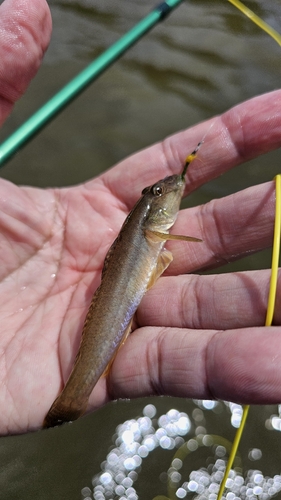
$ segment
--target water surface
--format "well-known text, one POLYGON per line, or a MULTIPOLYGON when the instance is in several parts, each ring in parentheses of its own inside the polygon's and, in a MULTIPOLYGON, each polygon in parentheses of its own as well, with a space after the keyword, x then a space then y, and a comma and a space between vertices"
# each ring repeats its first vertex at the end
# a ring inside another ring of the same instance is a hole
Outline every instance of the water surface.
MULTIPOLYGON (((180 130, 225 111, 238 102, 280 87, 280 47, 226 1, 190 0, 183 3, 162 23, 148 34, 42 132, 10 161, 1 171, 1 176, 18 184, 46 187, 73 185, 92 178, 130 154, 180 130)), ((140 400, 132 402, 113 403, 74 424, 53 430, 23 436, 2 438, 0 442, 0 453, 2 468, 0 475, 1 498, 40 499, 80 499, 80 489, 91 484, 91 477, 100 470, 100 464, 105 459, 116 425, 140 414, 147 401, 140 400)), ((13 113, 1 131, 2 141, 33 112, 74 76, 143 17, 154 5, 152 1, 122 0, 115 2, 91 0, 51 0, 49 4, 53 15, 53 38, 42 67, 22 100, 17 104, 13 113)), ((281 153, 277 151, 245 164, 204 186, 190 198, 189 204, 201 203, 270 179, 281 170, 281 153)), ((276 407, 252 409, 242 450, 246 458, 251 447, 260 447, 263 452, 263 460, 252 466, 264 469, 267 475, 280 474, 279 432, 265 429, 264 420, 277 411, 276 407)), ((138 497, 145 500, 166 491, 164 485, 161 491, 158 475, 169 465, 170 457, 165 459, 159 450, 150 459, 149 466, 144 466, 142 479, 137 483, 138 497), (153 491, 149 488, 154 481, 156 486, 153 491)), ((279 2, 271 0, 254 0, 247 4, 280 32, 281 28, 281 8, 279 2)), ((226 414, 211 413, 207 419, 209 432, 220 433, 231 440, 234 432, 226 414)), ((154 403, 161 413, 173 407, 190 414, 194 409, 193 403, 175 398, 153 398, 154 403)), ((238 264, 238 268, 269 267, 269 253, 264 253, 255 259, 249 258, 238 264)))

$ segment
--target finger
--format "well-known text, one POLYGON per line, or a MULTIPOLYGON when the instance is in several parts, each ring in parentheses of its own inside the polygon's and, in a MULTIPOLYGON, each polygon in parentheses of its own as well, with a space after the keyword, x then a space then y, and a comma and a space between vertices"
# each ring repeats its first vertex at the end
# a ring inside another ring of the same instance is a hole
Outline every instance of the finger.
POLYGON ((167 242, 167 248, 173 252, 174 260, 168 270, 168 274, 181 274, 215 267, 240 258, 249 254, 272 246, 275 211, 275 182, 270 182, 265 184, 252 187, 218 200, 214 200, 202 206, 184 210, 179 213, 178 219, 171 232, 177 234, 184 234, 201 238, 204 242, 167 242))
POLYGON ((5 0, 0 7, 0 30, 1 34, 0 57, 0 123, 1 125, 10 112, 15 102, 23 94, 31 80, 35 75, 40 64, 44 53, 49 43, 51 32, 51 18, 49 9, 45 0, 5 0))
MULTIPOLYGON (((152 289, 145 295, 137 312, 136 321, 139 326, 163 326, 199 329, 230 329, 257 326, 264 326, 268 299, 270 276, 270 269, 261 271, 241 272, 236 273, 204 276, 199 275, 172 277, 164 277, 158 281, 152 289)), ((274 320, 275 325, 281 325, 281 314, 279 305, 281 294, 281 285, 279 285, 274 320)))
POLYGON ((177 174, 181 171, 186 157, 204 137, 204 141, 198 153, 198 158, 193 161, 187 171, 186 193, 190 192, 238 164, 281 146, 281 91, 279 90, 252 99, 236 106, 220 116, 207 121, 174 135, 155 145, 123 161, 119 165, 102 176, 103 181, 111 191, 121 200, 125 200, 129 209, 134 205, 144 187, 149 185, 168 175, 177 174))
POLYGON ((143 328, 133 333, 119 352, 112 367, 108 384, 108 389, 112 398, 125 397, 139 397, 157 394, 200 399, 221 399, 246 403, 271 404, 279 402, 281 398, 281 388, 280 384, 281 366, 280 327, 264 327, 222 331, 206 330, 186 330, 174 328, 143 328))

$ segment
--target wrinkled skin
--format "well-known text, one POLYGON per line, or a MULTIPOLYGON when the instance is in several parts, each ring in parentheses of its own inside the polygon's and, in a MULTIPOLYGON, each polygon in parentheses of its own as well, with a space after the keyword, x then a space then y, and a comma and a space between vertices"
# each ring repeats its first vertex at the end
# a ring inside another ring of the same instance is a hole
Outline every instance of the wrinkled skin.
MULTIPOLYGON (((47 411, 68 377, 78 347, 83 321, 92 295, 98 284, 105 254, 128 212, 139 197, 143 188, 166 176, 180 171, 185 158, 207 132, 205 141, 187 175, 187 193, 238 164, 281 145, 281 92, 277 91, 241 104, 219 117, 177 134, 126 160, 94 180, 73 188, 46 190, 16 186, 0 179, 0 314, 1 322, 0 353, 0 434, 19 433, 40 428, 47 411)), ((213 276, 184 275, 200 269, 211 267, 271 245, 275 198, 274 183, 268 182, 202 206, 182 211, 172 232, 202 237, 203 243, 178 242, 166 245, 173 251, 174 261, 168 271, 146 295, 137 313, 133 333, 118 354, 108 377, 101 379, 95 388, 89 402, 89 411, 114 398, 163 394, 200 398, 220 398, 251 403, 272 403, 281 401, 281 360, 280 291, 277 300, 275 327, 264 328, 269 276, 269 270, 213 276)), ((3 122, 37 70, 50 37, 51 21, 48 7, 44 0, 5 0, 0 9, 0 117, 3 122), (20 32, 20 40, 14 36, 20 32)))

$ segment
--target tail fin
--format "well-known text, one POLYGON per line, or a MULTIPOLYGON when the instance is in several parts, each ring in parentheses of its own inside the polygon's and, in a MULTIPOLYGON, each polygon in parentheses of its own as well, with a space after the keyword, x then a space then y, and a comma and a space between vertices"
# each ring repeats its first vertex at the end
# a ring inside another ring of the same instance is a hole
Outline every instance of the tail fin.
POLYGON ((70 422, 79 418, 86 411, 87 403, 87 399, 84 404, 79 406, 79 408, 76 404, 74 408, 73 402, 63 402, 59 396, 54 402, 48 412, 44 420, 43 424, 43 428, 48 428, 52 427, 59 426, 67 422, 70 422))

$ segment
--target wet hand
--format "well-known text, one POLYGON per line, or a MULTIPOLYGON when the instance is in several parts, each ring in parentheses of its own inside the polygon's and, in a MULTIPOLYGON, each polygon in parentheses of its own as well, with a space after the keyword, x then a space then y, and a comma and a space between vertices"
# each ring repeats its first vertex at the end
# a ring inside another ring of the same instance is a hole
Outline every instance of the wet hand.
MULTIPOLYGON (((208 132, 197 160, 193 162, 187 176, 187 193, 242 161, 281 146, 281 92, 275 92, 242 104, 220 117, 178 134, 126 160, 101 176, 83 185, 71 188, 46 190, 31 188, 20 188, 4 180, 0 180, 0 244, 1 254, 0 287, 1 348, 0 367, 1 434, 23 432, 40 428, 45 414, 67 380, 77 351, 84 319, 93 293, 98 285, 106 251, 118 233, 125 217, 137 200, 144 187, 170 174, 179 172, 186 156, 208 132)), ((274 184, 270 182, 203 206, 181 211, 174 229, 175 233, 201 237, 204 243, 168 243, 175 257, 167 275, 161 278, 145 297, 137 313, 134 331, 116 357, 109 376, 100 380, 90 399, 89 410, 96 408, 113 398, 163 394, 201 398, 219 398, 251 402, 271 402, 280 400, 279 377, 279 328, 264 328, 269 276, 269 271, 212 276, 184 275, 204 268, 208 268, 271 245, 274 214, 274 184)), ((29 49, 21 53, 15 41, 11 45, 11 58, 0 57, 2 78, 0 85, 2 91, 1 116, 3 120, 34 74, 48 42, 51 26, 48 8, 42 0, 34 0, 29 4, 34 8, 23 14, 23 46, 29 49), (14 77, 20 84, 15 93, 9 63, 15 70, 14 77)), ((1 21, 7 27, 17 6, 22 5, 20 0, 4 0, 1 21)), ((274 321, 280 325, 278 313, 274 321)))
MULTIPOLYGON (((175 233, 195 235, 203 238, 203 244, 185 243, 169 244, 175 258, 168 271, 145 296, 138 310, 136 319, 138 328, 130 338, 114 364, 107 387, 111 397, 138 397, 150 394, 162 394, 203 399, 223 399, 246 403, 276 403, 280 401, 280 363, 281 359, 280 336, 280 284, 277 297, 273 327, 264 327, 267 305, 270 275, 269 270, 203 276, 186 274, 213 268, 272 245, 275 203, 275 182, 258 185, 222 199, 211 201, 203 206, 181 211, 173 229, 175 233)), ((174 172, 174 162, 186 155, 186 145, 192 141, 192 146, 207 133, 205 141, 198 154, 198 158, 189 168, 187 175, 187 193, 239 163, 280 146, 281 116, 279 110, 273 117, 271 109, 280 109, 281 93, 277 91, 251 100, 232 109, 223 115, 208 122, 166 140, 161 147, 168 165, 174 172)))

